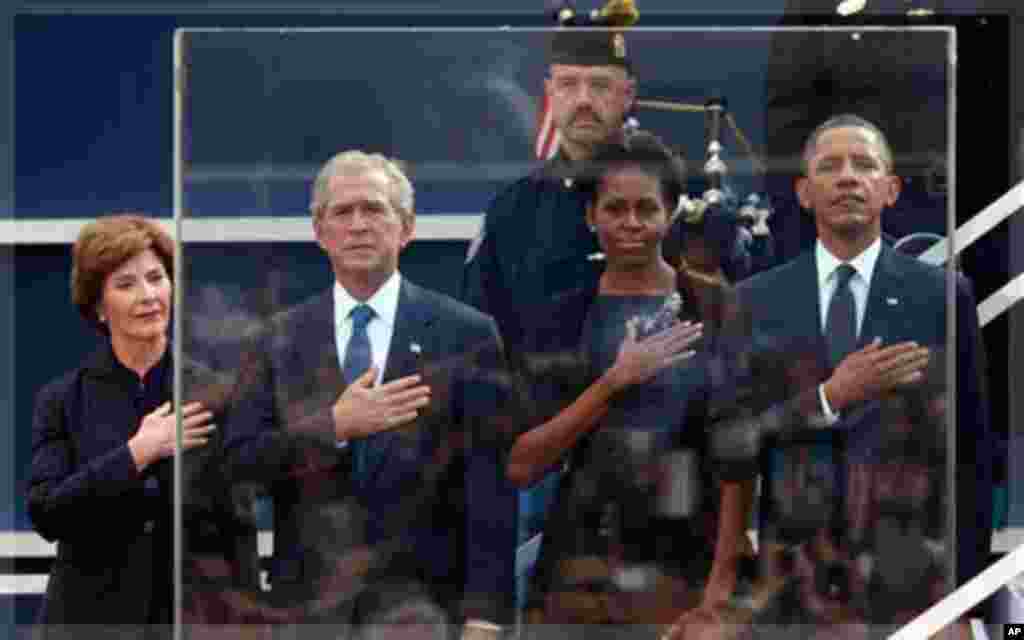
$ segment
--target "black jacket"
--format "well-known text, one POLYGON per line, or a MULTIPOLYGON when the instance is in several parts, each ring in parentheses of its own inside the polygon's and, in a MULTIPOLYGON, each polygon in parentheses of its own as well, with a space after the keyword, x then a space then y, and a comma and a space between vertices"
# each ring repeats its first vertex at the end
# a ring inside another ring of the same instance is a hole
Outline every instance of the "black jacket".
MULTIPOLYGON (((172 579, 172 460, 167 458, 138 473, 126 443, 142 424, 135 402, 140 379, 118 362, 108 341, 81 365, 44 387, 37 396, 32 435, 32 459, 27 500, 29 514, 40 536, 59 543, 39 621, 48 624, 142 625, 154 619, 156 606, 171 611, 169 602, 157 601, 169 594, 154 576, 172 579)), ((183 471, 186 575, 192 558, 212 550, 225 555, 235 568, 235 582, 253 583, 257 567, 255 528, 234 507, 220 472, 221 439, 218 430, 209 444, 185 454, 183 471)), ((216 414, 215 422, 222 424, 229 384, 199 364, 187 359, 183 364, 183 385, 186 402, 201 401, 216 414)), ((170 349, 162 362, 167 368, 162 383, 162 395, 169 401, 174 393, 170 349)))

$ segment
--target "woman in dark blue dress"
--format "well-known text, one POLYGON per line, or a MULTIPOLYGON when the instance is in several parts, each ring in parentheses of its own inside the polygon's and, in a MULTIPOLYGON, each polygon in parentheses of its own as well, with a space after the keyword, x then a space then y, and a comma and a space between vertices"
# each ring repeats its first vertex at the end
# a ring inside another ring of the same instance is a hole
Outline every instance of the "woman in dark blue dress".
MULTIPOLYGON (((78 367, 45 386, 37 396, 32 435, 32 458, 27 500, 29 514, 39 535, 57 543, 57 556, 50 573, 40 621, 50 635, 131 637, 167 632, 173 617, 172 459, 176 448, 176 418, 172 405, 174 371, 168 333, 171 312, 173 241, 156 222, 136 214, 102 217, 84 227, 73 248, 72 299, 79 312, 103 337, 98 349, 78 367)), ((201 538, 220 546, 231 533, 224 525, 230 507, 223 507, 224 492, 216 461, 214 414, 224 406, 230 387, 198 364, 187 360, 182 366, 186 403, 182 406, 186 526, 204 530, 203 535, 186 539, 186 553, 200 554, 201 538)))
POLYGON ((525 488, 555 474, 560 476, 531 585, 525 620, 531 624, 586 624, 588 635, 598 630, 592 624, 669 624, 686 608, 713 609, 727 600, 735 585, 737 557, 744 547, 746 515, 750 500, 750 486, 716 480, 704 455, 714 326, 706 326, 698 316, 709 296, 694 296, 693 278, 676 272, 662 257, 662 244, 685 184, 682 164, 656 137, 638 132, 597 152, 589 177, 580 184, 588 195, 587 220, 605 255, 605 267, 598 281, 588 283, 527 314, 526 348, 515 356, 526 380, 536 426, 518 437, 509 459, 508 476, 525 488))

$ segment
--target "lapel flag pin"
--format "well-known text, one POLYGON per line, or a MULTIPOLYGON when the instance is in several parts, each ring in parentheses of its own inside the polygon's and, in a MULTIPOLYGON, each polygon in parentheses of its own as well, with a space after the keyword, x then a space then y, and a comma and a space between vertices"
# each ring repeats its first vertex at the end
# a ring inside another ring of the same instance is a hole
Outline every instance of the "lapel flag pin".
POLYGON ((895 306, 899 304, 899 300, 898 299, 893 297, 889 297, 886 301, 889 306, 895 306))

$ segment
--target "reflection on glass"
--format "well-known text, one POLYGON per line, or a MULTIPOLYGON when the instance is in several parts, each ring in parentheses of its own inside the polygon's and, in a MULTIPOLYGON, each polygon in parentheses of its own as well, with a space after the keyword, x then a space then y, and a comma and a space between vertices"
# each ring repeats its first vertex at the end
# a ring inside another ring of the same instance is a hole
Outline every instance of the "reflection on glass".
MULTIPOLYGON (((653 296, 598 296, 575 326, 550 310, 561 294, 585 287, 617 264, 614 224, 587 229, 585 178, 563 172, 542 188, 559 194, 574 233, 539 225, 555 219, 520 210, 493 240, 514 249, 497 298, 471 301, 497 317, 505 351, 494 365, 479 348, 449 355, 430 332, 410 336, 397 319, 386 357, 372 347, 379 309, 365 327, 380 384, 415 371, 431 389, 429 409, 386 436, 339 431, 332 409, 358 378, 343 375, 348 348, 358 332, 354 317, 336 317, 332 287, 346 269, 375 261, 372 248, 344 244, 354 234, 380 231, 377 219, 345 204, 322 219, 314 179, 321 164, 342 148, 396 156, 415 187, 417 233, 430 228, 436 214, 474 215, 488 210, 494 197, 532 169, 533 128, 545 71, 546 34, 538 32, 188 32, 190 81, 185 114, 184 196, 189 273, 185 317, 187 351, 232 386, 222 463, 231 481, 216 515, 192 512, 198 522, 220 518, 238 528, 212 527, 188 544, 187 617, 197 631, 220 624, 310 625, 377 638, 405 631, 476 634, 523 620, 535 634, 634 630, 654 637, 669 630, 681 637, 709 623, 736 637, 758 628, 861 629, 904 622, 949 591, 946 510, 953 492, 947 476, 946 354, 942 275, 923 284, 912 258, 881 249, 876 274, 900 260, 914 283, 885 290, 854 281, 851 296, 883 309, 860 310, 860 345, 879 334, 886 346, 917 339, 931 350, 912 392, 830 396, 840 427, 822 409, 817 387, 836 370, 817 354, 826 306, 815 290, 788 282, 754 289, 743 280, 814 245, 787 223, 814 221, 797 207, 793 181, 772 179, 800 166, 803 141, 827 116, 869 104, 829 105, 821 118, 794 118, 784 131, 764 127, 766 51, 797 51, 806 34, 724 32, 689 34, 639 30, 629 35, 629 51, 636 56, 638 96, 702 104, 707 85, 723 86, 732 112, 758 145, 790 132, 800 142, 767 150, 764 177, 725 144, 732 199, 673 221, 679 197, 660 202, 670 277, 653 296), (519 468, 519 446, 586 397, 587 388, 617 361, 629 318, 637 316, 640 345, 681 327, 674 318, 704 320, 706 335, 691 345, 678 335, 678 352, 697 350, 668 374, 614 397, 577 445, 537 445, 519 468), (785 183, 786 194, 771 194, 770 239, 780 251, 756 259, 754 231, 737 214, 744 195, 785 183), (716 60, 683 79, 664 62, 681 59, 716 60), (501 586, 472 583, 517 558, 518 563, 501 586), (364 459, 359 442, 374 439, 386 453, 385 462, 364 459), (501 613, 488 609, 492 589, 519 600, 501 613), (246 231, 279 231, 294 241, 255 243, 246 231), (482 546, 478 534, 497 544, 489 561, 464 555, 482 546), (553 355, 533 346, 558 340, 561 332, 571 341, 553 355), (212 246, 203 221, 226 216, 212 246), (512 480, 539 499, 515 504, 512 480), (339 71, 322 59, 361 61, 339 71), (756 500, 748 494, 759 475, 764 490, 756 500)), ((456 294, 469 233, 458 243, 417 241, 401 251, 401 280, 456 294)), ((692 158, 704 158, 703 118, 638 109, 640 124, 692 158)), ((945 58, 922 53, 901 64, 922 71, 923 102, 945 108, 945 58)), ((927 229, 944 220, 943 202, 912 178, 893 207, 927 205, 927 229)), ((898 130, 890 153, 898 168, 917 157, 923 137, 898 130)), ((857 154, 836 171, 855 182, 893 164, 865 167, 857 154)), ((915 52, 915 32, 882 35, 886 51, 915 52)), ((823 35, 825 50, 849 50, 849 32, 823 35)), ((874 195, 872 183, 837 207, 853 210, 874 195)), ((676 195, 703 193, 701 176, 691 176, 676 195)), ((468 260, 492 250, 486 232, 468 260)), ((788 102, 773 92, 773 119, 788 102)), ((924 53, 947 36, 929 32, 924 53)), ((886 72, 864 62, 857 73, 886 72)), ((885 134, 901 127, 880 119, 885 134)))

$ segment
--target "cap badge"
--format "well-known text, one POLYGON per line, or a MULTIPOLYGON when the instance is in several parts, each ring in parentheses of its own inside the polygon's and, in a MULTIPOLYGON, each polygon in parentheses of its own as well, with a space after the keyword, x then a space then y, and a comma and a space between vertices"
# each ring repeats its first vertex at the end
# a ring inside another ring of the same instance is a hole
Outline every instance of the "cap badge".
POLYGON ((614 56, 619 59, 624 59, 626 56, 626 48, 625 39, 622 33, 615 33, 612 38, 612 41, 614 56))

